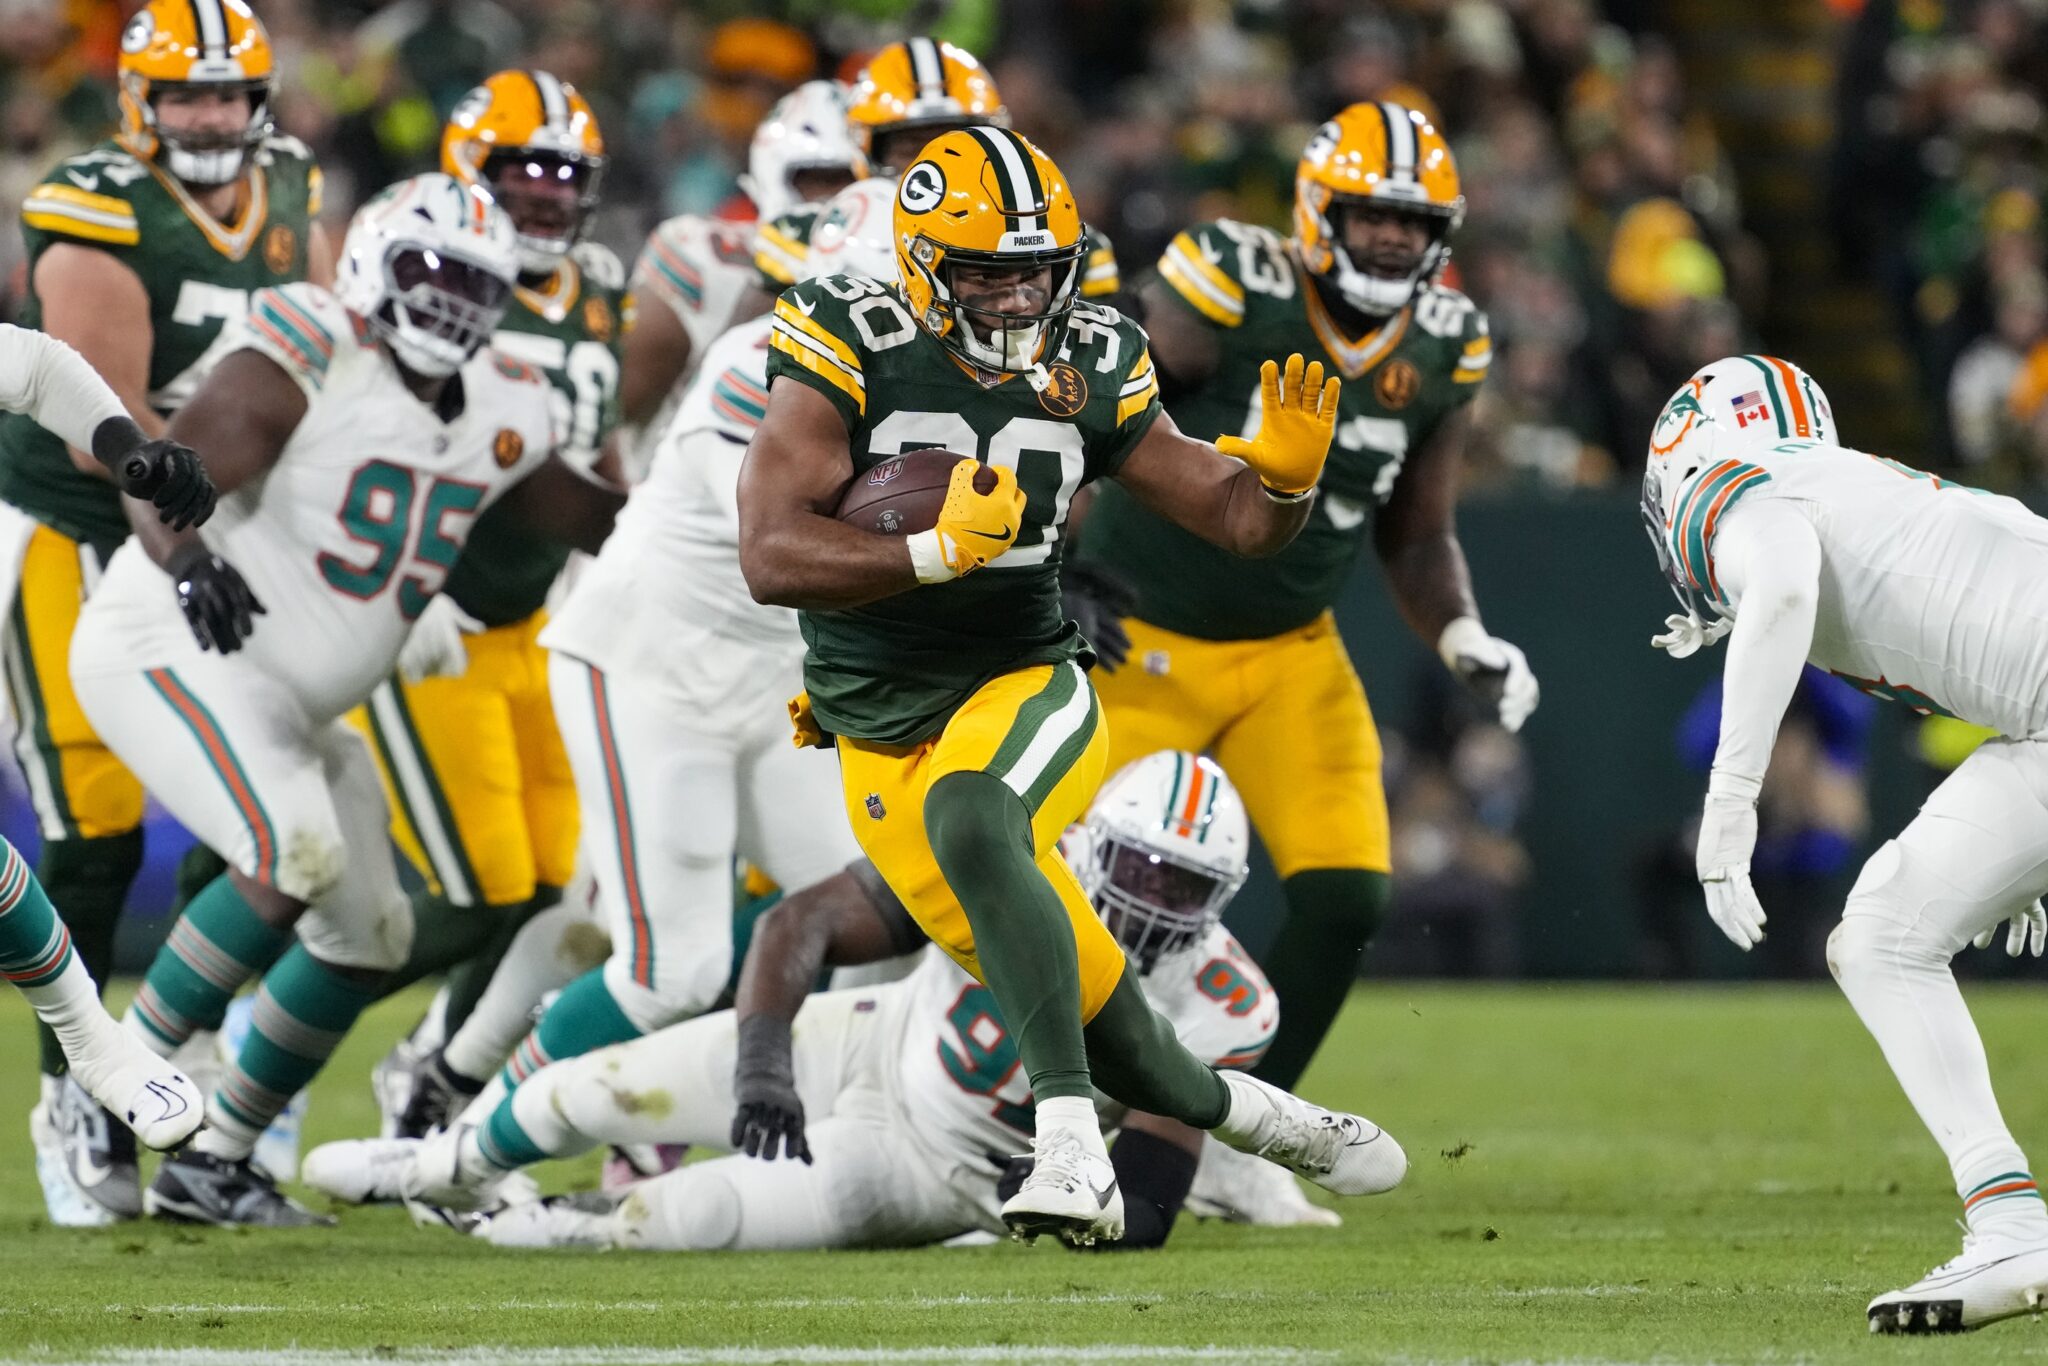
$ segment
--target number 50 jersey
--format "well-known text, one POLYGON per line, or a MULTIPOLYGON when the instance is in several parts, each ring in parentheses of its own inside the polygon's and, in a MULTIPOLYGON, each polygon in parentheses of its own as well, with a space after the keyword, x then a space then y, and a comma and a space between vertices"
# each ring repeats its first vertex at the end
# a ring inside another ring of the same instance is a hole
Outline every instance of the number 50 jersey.
MULTIPOLYGON (((407 633, 454 565, 476 515, 547 458, 556 440, 549 386, 537 371, 485 348, 461 368, 462 412, 447 423, 407 388, 392 360, 363 324, 323 289, 303 283, 259 292, 222 352, 253 348, 278 364, 304 390, 308 407, 277 462, 265 475, 225 495, 203 533, 206 542, 240 571, 267 610, 244 649, 251 664, 290 687, 313 722, 330 721, 360 703, 390 674, 407 633)), ((76 675, 176 665, 198 651, 168 577, 132 539, 117 552, 83 614, 70 661, 76 675)))
POLYGON ((1277 555, 1261 560, 1240 560, 1147 511, 1123 489, 1107 488, 1091 510, 1082 554, 1113 568, 1139 590, 1138 618, 1179 634, 1212 640, 1260 640, 1305 626, 1332 606, 1371 530, 1372 511, 1388 499, 1409 455, 1428 441, 1441 421, 1476 394, 1493 358, 1486 317, 1458 291, 1432 286, 1364 337, 1346 338, 1321 302, 1289 241, 1267 229, 1223 219, 1179 233, 1158 262, 1159 279, 1214 329, 1217 368, 1199 387, 1176 395, 1169 410, 1180 429, 1198 439, 1254 434, 1260 422, 1260 365, 1298 351, 1343 377, 1339 419, 1316 506, 1299 536, 1277 555))
POLYGON ((921 586, 855 610, 802 613, 800 620, 808 651, 804 678, 817 719, 828 732, 883 744, 912 744, 932 736, 979 685, 1006 671, 1075 659, 1086 647, 1062 611, 1057 572, 1067 511, 1078 488, 1115 472, 1159 414, 1158 389, 1144 331, 1112 309, 1077 303, 1056 352, 1044 359, 1049 382, 1041 389, 1020 373, 982 381, 914 320, 898 289, 838 274, 790 288, 777 302, 770 339, 769 380, 805 384, 832 403, 846 424, 855 479, 887 480, 891 456, 930 446, 1014 470, 1027 500, 1020 532, 1010 551, 959 581, 921 586))

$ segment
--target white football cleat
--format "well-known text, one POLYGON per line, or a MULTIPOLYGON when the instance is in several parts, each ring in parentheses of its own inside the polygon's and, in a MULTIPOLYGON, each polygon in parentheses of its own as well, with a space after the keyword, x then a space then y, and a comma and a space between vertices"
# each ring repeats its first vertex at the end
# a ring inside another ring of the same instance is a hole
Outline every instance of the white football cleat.
POLYGON ((1866 1311, 1870 1332, 1888 1334, 1926 1334, 1961 1332, 2017 1315, 2041 1313, 2048 1293, 2048 1240, 2026 1240, 1992 1234, 1965 1233, 1961 1253, 1912 1285, 1873 1299, 1866 1311))
POLYGON ((1074 1246, 1088 1246, 1100 1240, 1121 1240, 1125 1229, 1124 1201, 1098 1128, 1070 1128, 1048 1122, 1041 1113, 1033 1148, 1033 1168, 1018 1190, 1001 1208, 1001 1217, 1016 1240, 1028 1242, 1045 1233, 1054 1233, 1074 1246))
POLYGON ((1328 1110, 1240 1071, 1221 1071, 1231 1097, 1227 1119, 1213 1131, 1220 1141, 1286 1168, 1338 1195, 1370 1195, 1394 1189, 1405 1176, 1408 1163, 1400 1144, 1364 1116, 1328 1110))
POLYGON ((1197 1174, 1186 1201, 1186 1209, 1194 1216, 1268 1227, 1339 1227, 1344 1220, 1337 1212, 1308 1201, 1296 1177, 1290 1171, 1251 1154, 1242 1153, 1208 1136, 1203 1142, 1197 1174))
POLYGON ((422 1141, 410 1139, 361 1139, 330 1142, 313 1148, 301 1162, 300 1178, 306 1185, 334 1199, 353 1204, 394 1203, 406 1197, 405 1176, 417 1157, 422 1141))
POLYGON ((105 1227, 120 1221, 120 1216, 86 1194, 73 1177, 63 1138, 54 1118, 57 1101, 53 1086, 50 1096, 36 1105, 30 1113, 30 1126, 37 1174, 51 1225, 59 1227, 105 1227))
POLYGON ((528 1249, 565 1248, 611 1249, 617 1246, 615 1217, 608 1211, 595 1211, 578 1205, 575 1197, 555 1197, 511 1206, 483 1221, 472 1234, 497 1246, 528 1249))

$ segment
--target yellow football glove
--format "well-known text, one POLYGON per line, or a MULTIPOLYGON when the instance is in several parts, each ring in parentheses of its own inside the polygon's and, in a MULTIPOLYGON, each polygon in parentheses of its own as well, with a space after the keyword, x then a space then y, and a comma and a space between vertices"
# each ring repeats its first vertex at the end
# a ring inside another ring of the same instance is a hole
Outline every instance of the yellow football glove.
POLYGON ((928 584, 951 580, 983 566, 1011 548, 1021 526, 1026 500, 1013 471, 1001 466, 984 466, 974 459, 963 459, 952 469, 946 497, 934 528, 906 537, 918 582, 928 584), (976 491, 975 478, 985 468, 995 476, 994 487, 987 493, 976 491))
POLYGON ((1333 375, 1325 382, 1322 362, 1307 363, 1300 353, 1289 355, 1284 368, 1268 359, 1261 367, 1262 418, 1259 429, 1253 438, 1223 437, 1214 442, 1218 451, 1246 462, 1256 471, 1270 493, 1286 501, 1303 497, 1314 488, 1326 460, 1336 424, 1341 381, 1333 375))

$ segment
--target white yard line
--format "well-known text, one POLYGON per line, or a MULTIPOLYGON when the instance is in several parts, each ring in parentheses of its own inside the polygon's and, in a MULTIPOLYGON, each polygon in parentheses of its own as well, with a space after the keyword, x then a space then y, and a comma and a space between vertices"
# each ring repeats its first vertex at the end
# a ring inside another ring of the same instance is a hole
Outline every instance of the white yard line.
MULTIPOLYGON (((1164 1304, 1181 1298, 1192 1301, 1259 1302, 1271 1297, 1259 1291, 1218 1291, 1188 1295, 1179 1292, 1034 1295, 1011 1292, 997 1295, 799 1296, 753 1298, 717 1297, 677 1297, 659 1300, 506 1299, 487 1306, 464 1304, 461 1308, 505 1311, 646 1313, 723 1310, 790 1310, 868 1308, 932 1311, 993 1306, 1069 1306, 1137 1303, 1164 1304)), ((42 1306, 38 1307, 0 1306, 0 1316, 30 1316, 39 1318, 162 1313, 260 1314, 292 1312, 313 1315, 356 1312, 375 1307, 365 1302, 307 1305, 177 1302, 169 1303, 116 1303, 42 1306)), ((1547 1293, 1583 1293, 1578 1289, 1559 1289, 1547 1293)))
POLYGON ((1190 1347, 1109 1343, 1065 1346, 980 1346, 938 1345, 922 1347, 864 1348, 816 1345, 674 1348, 496 1346, 446 1350, 411 1348, 369 1352, 297 1348, 253 1350, 163 1349, 114 1349, 79 1357, 36 1355, 4 1359, 4 1366, 51 1366, 62 1360, 105 1366, 495 1366, 513 1360, 533 1366, 770 1366, 791 1362, 803 1366, 916 1366, 921 1363, 1103 1363, 1177 1361, 1290 1364, 1329 1359, 1337 1354, 1276 1347, 1190 1347))

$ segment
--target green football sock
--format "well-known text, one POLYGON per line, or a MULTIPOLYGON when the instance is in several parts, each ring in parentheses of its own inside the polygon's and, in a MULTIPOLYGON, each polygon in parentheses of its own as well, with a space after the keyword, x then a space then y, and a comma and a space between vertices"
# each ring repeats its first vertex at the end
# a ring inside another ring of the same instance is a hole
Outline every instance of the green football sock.
POLYGON ((1340 1012, 1357 977, 1362 953, 1384 914, 1392 889, 1388 874, 1358 869, 1317 869, 1297 873, 1283 883, 1288 915, 1262 966, 1282 1004, 1279 1028, 1253 1075, 1278 1087, 1293 1089, 1340 1012))
POLYGON ((266 970, 291 941, 291 932, 267 925, 236 889, 230 877, 223 874, 191 901, 155 959, 131 1007, 128 1018, 141 1026, 144 1039, 166 1057, 199 1029, 218 1029, 230 1001, 243 985, 266 970))
POLYGON ((319 1072, 364 1008, 377 998, 375 989, 316 959, 302 944, 295 943, 264 977, 256 995, 250 1032, 234 1062, 226 1069, 209 1107, 209 1127, 198 1142, 201 1150, 231 1159, 246 1158, 267 1126, 319 1072))
POLYGON ((1029 814, 1022 799, 1000 779, 979 771, 950 772, 930 788, 923 813, 936 860, 966 913, 983 973, 1009 1027, 1036 1099, 1092 1095, 1088 1053, 1083 1040, 1078 955, 1066 906, 1036 865, 1029 814))
POLYGON ((1215 1127, 1228 1112, 1228 1089, 1214 1070, 1182 1045, 1169 1022, 1146 1001, 1136 970, 1127 970, 1084 1031, 1088 1059, 1095 1081, 1105 1093, 1133 1109, 1181 1121, 1201 1130, 1215 1127))
MULTIPOLYGON (((61 907, 74 950, 95 981, 104 983, 111 969, 116 931, 127 893, 143 861, 143 835, 140 829, 119 835, 99 838, 70 838, 45 841, 38 863, 38 880, 49 901, 61 907)), ((59 1075, 67 1068, 63 1052, 49 1026, 39 1024, 39 1063, 44 1075, 59 1075)))

